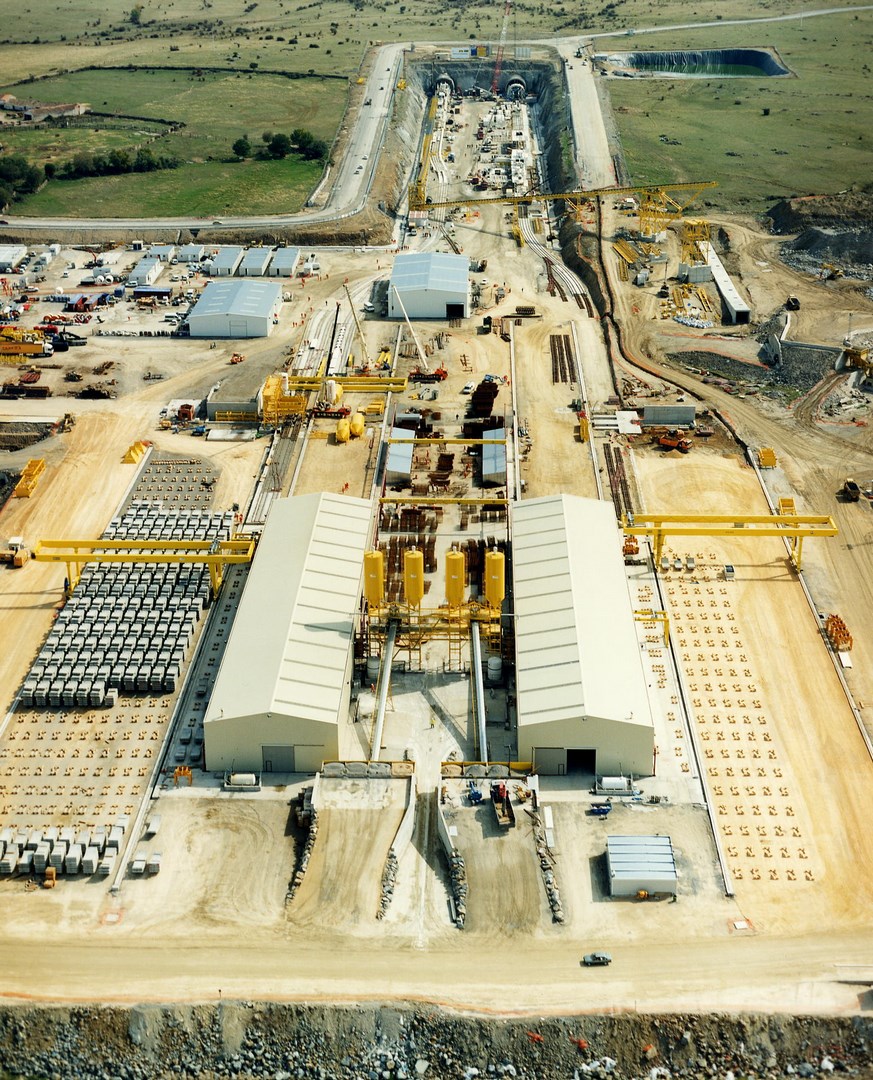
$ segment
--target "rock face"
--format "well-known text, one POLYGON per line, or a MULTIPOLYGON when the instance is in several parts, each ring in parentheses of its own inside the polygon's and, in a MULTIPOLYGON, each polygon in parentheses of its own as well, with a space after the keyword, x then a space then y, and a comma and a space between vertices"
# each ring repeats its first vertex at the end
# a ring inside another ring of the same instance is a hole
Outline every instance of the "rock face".
POLYGON ((328 1007, 227 1002, 214 1006, 143 1006, 131 1008, 54 1008, 11 1007, 0 1009, 0 1061, 8 1076, 55 1077, 65 1080, 163 1080, 170 1077, 293 1080, 300 1077, 324 1080, 399 1080, 426 1076, 435 1080, 481 1077, 516 1077, 522 1080, 746 1080, 787 1076, 824 1077, 838 1071, 862 1080, 873 1080, 873 1020, 867 1017, 698 1016, 598 1015, 529 1020, 482 1019, 411 1007, 328 1007))

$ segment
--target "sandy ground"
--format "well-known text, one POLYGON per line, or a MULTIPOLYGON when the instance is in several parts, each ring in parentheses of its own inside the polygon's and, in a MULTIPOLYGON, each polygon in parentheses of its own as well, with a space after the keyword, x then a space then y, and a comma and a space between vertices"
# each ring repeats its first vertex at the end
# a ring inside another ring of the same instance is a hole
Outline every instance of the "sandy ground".
MULTIPOLYGON (((683 880, 678 904, 611 903, 602 899, 602 857, 606 825, 585 815, 585 802, 544 785, 556 816, 556 871, 569 916, 564 928, 552 925, 525 821, 509 837, 492 835, 490 819, 466 806, 453 809, 472 882, 468 926, 462 934, 448 923, 445 865, 435 852, 432 777, 422 788, 413 844, 403 860, 397 898, 374 947, 372 921, 384 858, 401 811, 393 804, 356 810, 340 805, 326 808, 306 882, 287 912, 282 903, 293 856, 288 789, 247 800, 180 790, 161 800, 164 869, 158 878, 126 882, 118 897, 78 880, 49 893, 4 880, 3 993, 10 997, 154 999, 228 996, 344 999, 421 998, 490 1009, 546 1012, 573 1009, 766 1009, 856 1011, 864 988, 851 981, 873 948, 867 917, 873 876, 863 810, 872 767, 813 620, 779 542, 729 539, 673 544, 702 556, 700 582, 669 574, 664 584, 698 740, 737 897, 723 898, 704 812, 683 799, 683 805, 623 807, 614 818, 627 832, 670 831, 683 880), (616 960, 609 970, 581 970, 578 956, 594 947, 608 947, 616 960), (725 594, 710 569, 730 560, 739 578, 725 594), (510 978, 512 994, 495 999, 494 985, 510 978)), ((318 309, 331 307, 346 273, 361 282, 385 270, 356 256, 329 255, 324 275, 287 304, 277 337, 249 347, 245 364, 228 367, 229 346, 172 345, 157 338, 146 355, 134 340, 107 339, 93 345, 94 356, 117 356, 123 395, 110 402, 76 403, 77 426, 45 448, 49 467, 32 500, 9 503, 0 522, 4 534, 28 537, 99 534, 134 474, 119 459, 134 438, 153 438, 159 451, 192 446, 188 436, 154 432, 158 411, 167 399, 205 391, 219 379, 242 396, 298 347, 318 309), (166 367, 162 383, 142 383, 143 369, 166 367)), ((869 431, 837 432, 800 418, 762 416, 754 405, 706 387, 706 394, 756 443, 777 446, 784 484, 806 509, 833 512, 842 532, 835 540, 807 543, 805 575, 814 593, 843 615, 856 637, 855 665, 846 678, 872 721, 870 507, 837 505, 832 495, 847 472, 869 473, 869 431)), ((547 317, 519 329, 516 373, 519 416, 530 421, 534 448, 524 474, 530 495, 565 489, 593 495, 593 472, 566 405, 572 388, 551 386, 547 336, 574 323, 590 399, 599 405, 612 393, 597 324, 537 289, 540 260, 513 245, 499 210, 456 227, 465 254, 489 260, 487 277, 512 289, 497 315, 532 301, 547 317)), ((680 460, 640 451, 634 458, 645 506, 701 511, 766 510, 753 475, 734 455, 701 452, 680 460)), ((10 698, 48 626, 60 592, 61 571, 33 563, 25 571, 0 571, 5 648, 0 673, 10 698)), ((417 751, 429 764, 468 739, 465 686, 443 699, 396 700, 384 737, 400 757, 411 717, 417 751)), ((757 306, 783 302, 782 291, 803 294, 802 332, 823 335, 828 313, 799 275, 756 272, 755 262, 772 261, 774 242, 746 223, 731 224, 744 281, 757 306)), ((484 373, 508 374, 508 351, 497 335, 476 335, 472 325, 451 333, 444 359, 450 374, 430 408, 458 417, 463 383, 484 373)), ((297 490, 368 490, 369 442, 337 446, 329 436, 309 443, 297 490)), ((195 450, 221 469, 216 505, 245 499, 264 445, 197 442, 195 450)), ((651 321, 633 318, 636 291, 619 298, 632 347, 659 356, 651 321)), ((371 352, 381 345, 385 330, 370 320, 366 331, 371 352)), ((67 411, 54 398, 26 412, 67 411)), ((349 746, 361 746, 360 730, 349 732, 349 746)), ((702 389, 680 374, 677 385, 702 389)))

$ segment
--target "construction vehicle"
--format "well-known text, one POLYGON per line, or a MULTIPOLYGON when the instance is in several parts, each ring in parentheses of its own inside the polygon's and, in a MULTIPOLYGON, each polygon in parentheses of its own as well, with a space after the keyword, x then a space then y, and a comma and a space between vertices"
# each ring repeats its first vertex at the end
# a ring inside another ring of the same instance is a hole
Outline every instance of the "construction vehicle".
POLYGON ((448 372, 443 366, 438 368, 426 371, 419 368, 412 369, 408 377, 410 382, 421 383, 433 383, 445 380, 448 376, 448 372))
POLYGON ((0 328, 0 356, 39 356, 46 357, 53 355, 53 346, 40 329, 29 329, 15 326, 5 325, 0 328))
POLYGON ((656 441, 658 445, 666 449, 677 449, 683 453, 688 453, 691 449, 693 444, 691 440, 678 431, 672 431, 658 437, 656 441))
POLYGON ((21 568, 26 564, 30 557, 29 549, 25 546, 22 536, 10 537, 5 548, 0 550, 0 562, 5 563, 14 568, 21 568))
POLYGON ((855 502, 859 502, 861 492, 860 487, 856 481, 851 477, 847 477, 842 488, 840 493, 846 501, 855 502))
POLYGON ((474 806, 481 804, 483 797, 482 793, 476 781, 472 779, 468 781, 468 791, 467 793, 470 804, 474 806))
POLYGON ((503 781, 496 781, 491 784, 491 800, 498 826, 502 828, 508 828, 515 825, 515 814, 512 806, 507 784, 503 781))
POLYGON ((246 356, 235 352, 232 355, 229 362, 232 365, 237 365, 245 361, 246 356))
POLYGON ((45 876, 43 882, 43 888, 50 889, 54 888, 57 883, 57 868, 53 866, 47 866, 45 870, 45 876))
POLYGON ((612 807, 612 803, 607 801, 608 802, 593 803, 590 808, 590 813, 592 816, 605 817, 611 813, 612 807))
POLYGON ((794 295, 789 295, 786 300, 785 306, 787 310, 796 311, 800 309, 800 301, 798 297, 794 295))
POLYGON ((819 278, 823 280, 835 280, 843 277, 845 272, 835 264, 828 262, 823 262, 820 267, 819 272, 819 278))
POLYGON ((369 353, 361 326, 357 316, 354 303, 347 285, 343 286, 350 304, 353 317, 355 324, 358 337, 361 345, 363 362, 361 366, 363 373, 369 373, 372 364, 369 353))

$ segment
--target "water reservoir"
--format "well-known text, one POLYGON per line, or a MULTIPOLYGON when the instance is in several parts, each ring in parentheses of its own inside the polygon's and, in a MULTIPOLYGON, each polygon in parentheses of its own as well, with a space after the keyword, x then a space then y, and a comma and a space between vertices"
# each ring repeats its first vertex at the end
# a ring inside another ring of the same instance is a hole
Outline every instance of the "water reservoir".
POLYGON ((611 54, 597 58, 612 68, 612 74, 634 77, 653 76, 705 78, 786 76, 792 74, 774 52, 767 49, 736 48, 731 49, 648 51, 611 54))

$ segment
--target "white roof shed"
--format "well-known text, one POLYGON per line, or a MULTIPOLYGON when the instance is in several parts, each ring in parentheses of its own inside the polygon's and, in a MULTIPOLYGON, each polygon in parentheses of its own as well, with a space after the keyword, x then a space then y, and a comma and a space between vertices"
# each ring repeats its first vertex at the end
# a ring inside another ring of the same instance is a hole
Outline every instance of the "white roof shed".
POLYGON ((293 277, 297 267, 300 255, 299 248, 289 247, 284 248, 279 248, 274 255, 267 272, 269 276, 293 277))
POLYGON ((188 316, 188 323, 191 337, 242 338, 265 337, 271 333, 274 319, 281 305, 281 286, 277 283, 258 282, 237 279, 222 281, 213 281, 207 287, 188 316))
POLYGON ((630 595, 621 550, 621 538, 611 504, 566 494, 521 501, 512 509, 512 551, 520 760, 532 759, 539 772, 563 773, 578 768, 587 772, 649 775, 652 767, 654 729, 630 595))
POLYGON ((265 276, 273 252, 273 248, 257 247, 248 249, 245 253, 237 271, 240 276, 252 276, 256 277, 265 276))
POLYGON ((209 770, 312 772, 338 753, 338 722, 348 714, 355 615, 359 604, 364 553, 370 532, 371 502, 325 492, 277 500, 271 509, 249 575, 206 714, 204 728, 206 763, 209 770))
POLYGON ((399 292, 408 317, 430 319, 467 318, 470 313, 469 261, 465 256, 443 253, 420 252, 396 256, 390 279, 388 293, 388 318, 403 318, 403 312, 395 291, 399 292))

